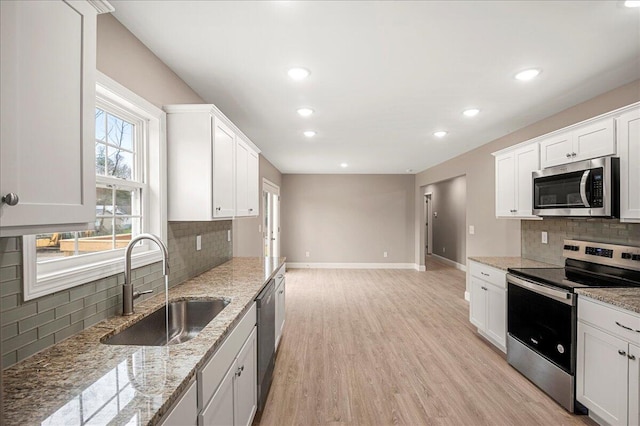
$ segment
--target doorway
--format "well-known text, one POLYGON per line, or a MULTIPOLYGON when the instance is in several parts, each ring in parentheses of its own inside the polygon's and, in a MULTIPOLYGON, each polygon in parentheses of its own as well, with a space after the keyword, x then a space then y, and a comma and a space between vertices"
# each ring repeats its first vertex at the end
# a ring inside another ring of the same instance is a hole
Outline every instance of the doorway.
POLYGON ((425 203, 424 216, 424 220, 425 226, 424 233, 425 237, 424 239, 425 245, 424 249, 425 259, 425 266, 427 263, 426 261, 428 256, 432 254, 433 238, 433 224, 431 223, 432 213, 432 193, 426 193, 424 196, 425 203))
POLYGON ((280 257, 280 189, 277 185, 263 178, 263 187, 262 196, 264 217, 263 228, 263 252, 265 257, 280 257))

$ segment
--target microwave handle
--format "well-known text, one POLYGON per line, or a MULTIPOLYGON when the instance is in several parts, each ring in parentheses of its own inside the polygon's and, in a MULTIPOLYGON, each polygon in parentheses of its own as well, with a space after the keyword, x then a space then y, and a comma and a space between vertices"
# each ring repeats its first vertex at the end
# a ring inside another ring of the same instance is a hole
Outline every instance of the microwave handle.
POLYGON ((583 174, 580 184, 580 193, 582 201, 585 207, 591 207, 587 198, 586 193, 586 187, 588 178, 591 171, 592 170, 586 170, 583 174))

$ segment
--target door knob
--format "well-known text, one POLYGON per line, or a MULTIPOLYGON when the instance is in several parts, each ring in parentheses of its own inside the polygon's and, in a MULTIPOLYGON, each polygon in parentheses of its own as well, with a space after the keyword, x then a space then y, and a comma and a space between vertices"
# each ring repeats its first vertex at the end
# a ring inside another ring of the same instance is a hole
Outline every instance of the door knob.
POLYGON ((19 200, 19 198, 17 194, 13 193, 9 193, 4 196, 1 198, 2 203, 6 204, 9 206, 14 206, 18 204, 19 200))

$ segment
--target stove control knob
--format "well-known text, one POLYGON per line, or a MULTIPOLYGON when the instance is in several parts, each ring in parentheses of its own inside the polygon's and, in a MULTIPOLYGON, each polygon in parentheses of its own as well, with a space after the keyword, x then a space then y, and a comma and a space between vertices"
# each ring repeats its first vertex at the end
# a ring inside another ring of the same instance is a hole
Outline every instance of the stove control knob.
POLYGON ((632 260, 636 261, 640 261, 640 254, 633 254, 632 256, 632 260))
POLYGON ((630 253, 622 253, 621 255, 622 259, 632 259, 632 254, 630 253))

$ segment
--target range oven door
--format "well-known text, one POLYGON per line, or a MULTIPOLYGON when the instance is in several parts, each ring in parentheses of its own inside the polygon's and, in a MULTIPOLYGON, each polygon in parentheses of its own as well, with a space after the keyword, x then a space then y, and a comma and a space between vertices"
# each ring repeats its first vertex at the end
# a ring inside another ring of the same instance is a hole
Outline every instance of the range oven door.
POLYGON ((616 196, 618 162, 617 158, 606 157, 553 167, 533 172, 533 214, 541 216, 617 216, 616 210, 617 194, 616 196))
POLYGON ((576 318, 575 294, 535 283, 508 274, 507 278, 508 286, 508 303, 507 326, 509 335, 571 375, 575 374, 576 318))

